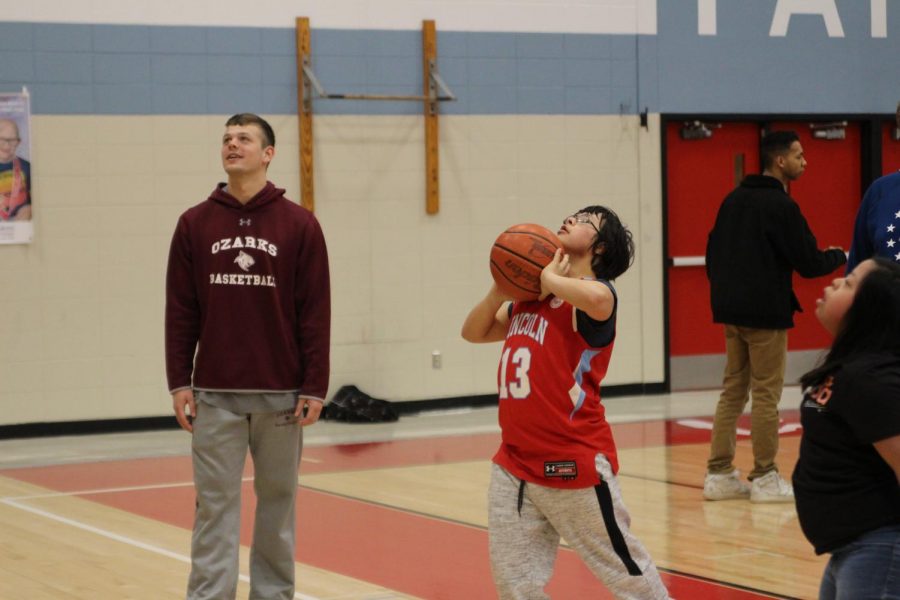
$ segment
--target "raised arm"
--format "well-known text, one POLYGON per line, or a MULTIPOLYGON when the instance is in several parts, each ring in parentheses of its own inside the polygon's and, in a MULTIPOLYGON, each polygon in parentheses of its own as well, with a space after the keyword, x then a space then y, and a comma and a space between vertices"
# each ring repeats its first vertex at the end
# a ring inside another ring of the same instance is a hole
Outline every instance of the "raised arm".
POLYGON ((542 271, 541 278, 542 291, 544 295, 551 293, 568 302, 597 321, 605 321, 611 316, 615 307, 615 298, 610 288, 593 280, 567 277, 568 267, 568 256, 563 254, 561 249, 556 252, 550 264, 542 271))
POLYGON ((461 333, 462 337, 469 342, 478 343, 496 342, 505 339, 509 325, 508 304, 508 298, 501 293, 494 283, 488 293, 488 294, 472 308, 463 325, 461 333))

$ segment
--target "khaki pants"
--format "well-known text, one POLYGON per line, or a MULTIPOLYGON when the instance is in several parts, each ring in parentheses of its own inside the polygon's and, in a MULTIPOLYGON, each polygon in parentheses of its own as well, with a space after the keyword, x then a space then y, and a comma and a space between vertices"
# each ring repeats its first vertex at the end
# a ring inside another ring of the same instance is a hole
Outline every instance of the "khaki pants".
POLYGON ((727 362, 723 379, 723 389, 716 410, 707 470, 712 474, 730 473, 734 468, 737 421, 752 393, 751 418, 751 436, 754 464, 748 479, 754 479, 776 469, 775 460, 778 448, 778 431, 779 423, 778 408, 783 386, 787 349, 787 330, 758 329, 729 325, 725 325, 727 362))

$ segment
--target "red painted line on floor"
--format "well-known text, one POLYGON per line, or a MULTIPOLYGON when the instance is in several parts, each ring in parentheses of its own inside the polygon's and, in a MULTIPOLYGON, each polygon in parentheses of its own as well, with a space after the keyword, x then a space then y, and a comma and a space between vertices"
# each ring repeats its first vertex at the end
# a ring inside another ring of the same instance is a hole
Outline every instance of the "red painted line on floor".
POLYGON ((427 465, 480 460, 488 460, 495 454, 500 442, 499 432, 473 435, 436 437, 328 446, 311 447, 304 449, 303 457, 311 460, 302 462, 301 471, 308 474, 405 466, 427 465))
MULTIPOLYGON (((302 563, 426 599, 493 598, 494 594, 489 564, 487 532, 483 529, 308 489, 302 487, 298 495, 297 560, 302 563)), ((93 501, 186 529, 192 526, 194 497, 192 488, 178 488, 170 490, 143 490, 84 496, 93 501)), ((610 594, 571 550, 560 549, 553 578, 547 589, 551 597, 611 599, 610 594)), ((769 596, 678 574, 661 573, 672 597, 679 599, 701 598, 713 600, 759 600, 769 596)), ((256 508, 251 483, 245 483, 243 494, 241 543, 249 547, 252 537, 252 516, 256 508)), ((301 580, 297 590, 304 590, 301 580)))

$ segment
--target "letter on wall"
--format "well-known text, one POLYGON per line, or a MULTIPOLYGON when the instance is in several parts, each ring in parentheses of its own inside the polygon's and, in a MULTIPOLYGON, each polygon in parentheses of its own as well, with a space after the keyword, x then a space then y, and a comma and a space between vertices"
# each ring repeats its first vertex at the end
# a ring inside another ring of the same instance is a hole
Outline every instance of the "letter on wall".
POLYGON ((796 14, 817 14, 823 17, 829 37, 845 38, 843 28, 834 0, 778 0, 770 30, 770 37, 786 37, 790 18, 796 14))

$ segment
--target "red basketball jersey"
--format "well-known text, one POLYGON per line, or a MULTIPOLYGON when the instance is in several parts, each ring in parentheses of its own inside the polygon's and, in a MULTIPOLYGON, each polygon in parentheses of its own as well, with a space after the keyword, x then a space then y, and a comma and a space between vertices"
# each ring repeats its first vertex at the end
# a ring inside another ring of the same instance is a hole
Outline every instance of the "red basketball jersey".
POLYGON ((599 481, 595 466, 595 456, 601 452, 611 464, 615 474, 618 470, 616 448, 600 397, 600 383, 607 371, 615 335, 615 311, 607 322, 597 323, 565 301, 551 295, 542 301, 514 302, 498 371, 499 420, 502 431, 502 443, 493 461, 521 480, 558 488, 582 488, 597 485, 599 481))

